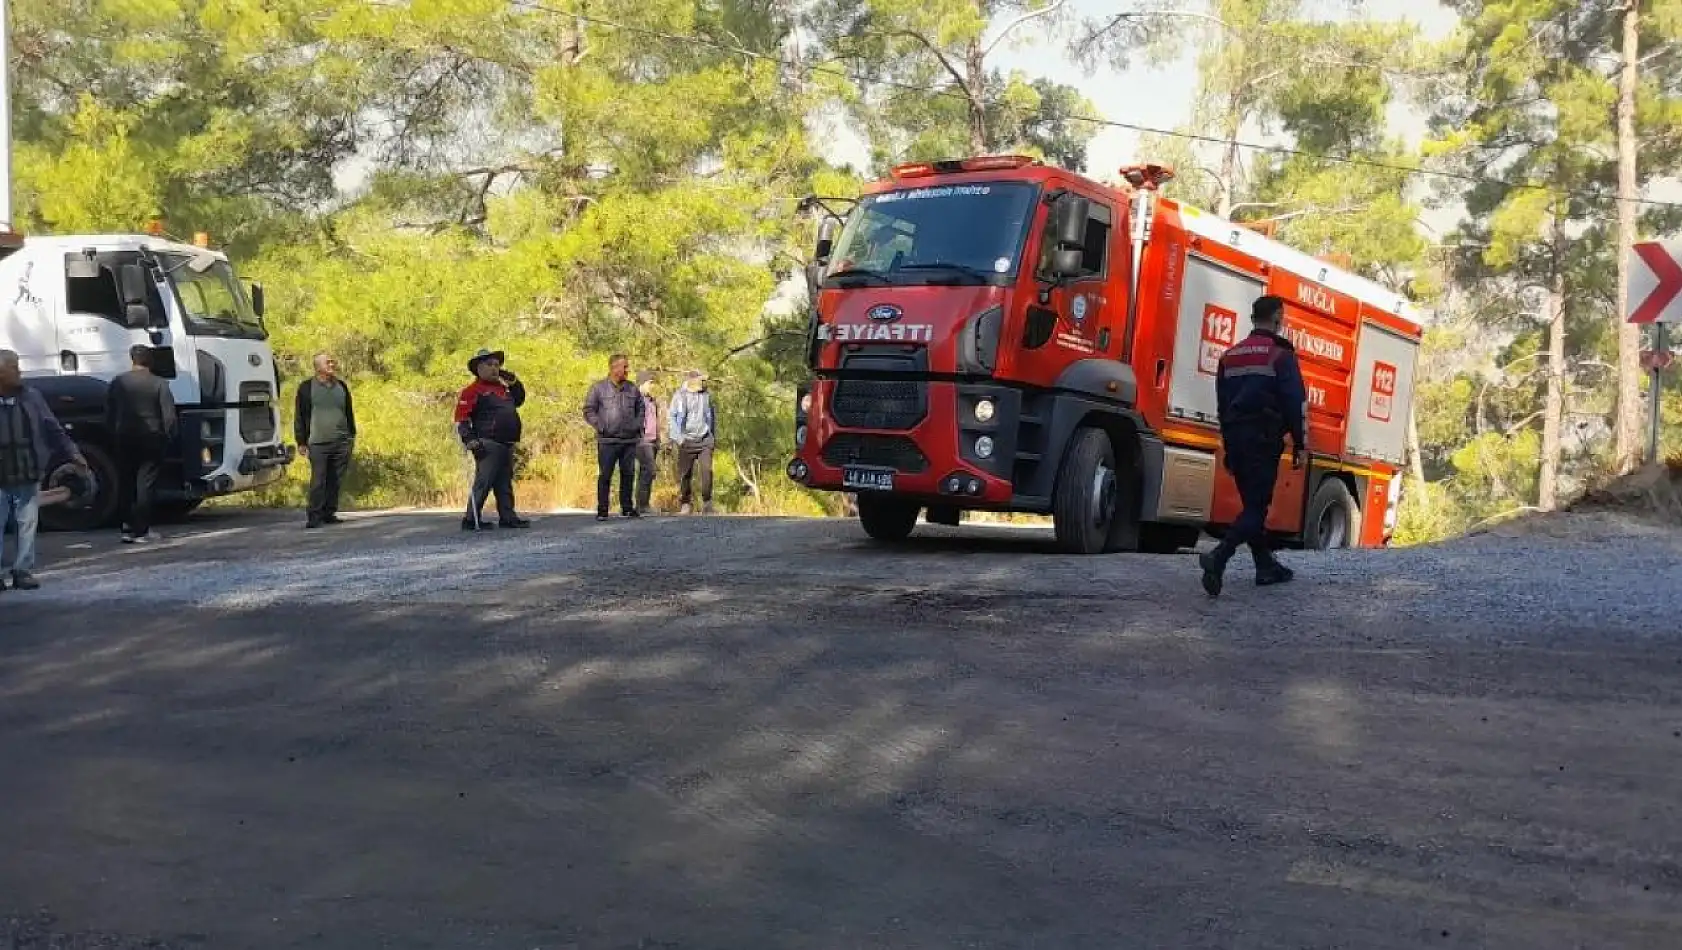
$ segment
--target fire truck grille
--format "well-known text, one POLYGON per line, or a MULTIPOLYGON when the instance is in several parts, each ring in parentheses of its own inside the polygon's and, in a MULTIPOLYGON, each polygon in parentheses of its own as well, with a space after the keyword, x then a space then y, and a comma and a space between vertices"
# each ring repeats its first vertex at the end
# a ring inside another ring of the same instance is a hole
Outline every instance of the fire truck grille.
POLYGON ((825 444, 822 455, 825 463, 832 466, 861 465, 884 467, 911 474, 922 473, 928 469, 928 461, 910 437, 843 432, 835 435, 825 444))
POLYGON ((844 379, 837 382, 832 402, 832 414, 838 424, 851 428, 894 429, 903 430, 912 428, 922 421, 927 412, 926 385, 920 381, 844 379))

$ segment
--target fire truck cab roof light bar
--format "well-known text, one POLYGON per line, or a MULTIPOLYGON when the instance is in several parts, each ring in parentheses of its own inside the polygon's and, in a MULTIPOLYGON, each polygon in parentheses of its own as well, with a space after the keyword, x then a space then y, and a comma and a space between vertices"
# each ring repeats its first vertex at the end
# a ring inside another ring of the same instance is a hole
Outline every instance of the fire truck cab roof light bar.
POLYGON ((903 164, 891 168, 891 175, 896 179, 926 177, 934 175, 1003 170, 1042 165, 1041 161, 1028 156, 1016 155, 986 156, 967 159, 903 164))

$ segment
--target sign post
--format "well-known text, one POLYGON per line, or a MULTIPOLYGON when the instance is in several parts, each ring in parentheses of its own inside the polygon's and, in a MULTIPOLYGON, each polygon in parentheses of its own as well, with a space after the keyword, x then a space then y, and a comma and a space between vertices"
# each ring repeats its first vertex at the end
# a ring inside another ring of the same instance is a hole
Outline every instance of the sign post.
POLYGON ((1642 364, 1651 372, 1650 409, 1650 428, 1648 444, 1648 460, 1656 462, 1658 458, 1662 411, 1662 374, 1674 357, 1669 349, 1668 324, 1682 322, 1682 241, 1663 242, 1642 242, 1632 245, 1630 256, 1628 299, 1633 310, 1625 316, 1629 323, 1653 326, 1653 349, 1642 353, 1642 364))

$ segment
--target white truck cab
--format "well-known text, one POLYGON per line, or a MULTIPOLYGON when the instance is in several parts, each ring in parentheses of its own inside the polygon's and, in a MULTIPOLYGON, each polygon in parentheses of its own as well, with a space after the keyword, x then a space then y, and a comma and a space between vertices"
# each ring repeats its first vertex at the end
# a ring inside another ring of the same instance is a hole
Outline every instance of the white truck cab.
POLYGON ((93 503, 82 509, 44 508, 43 524, 60 530, 111 526, 119 519, 116 469, 103 416, 109 381, 130 368, 129 348, 139 342, 154 348, 153 370, 168 380, 179 413, 179 437, 157 488, 159 513, 185 514, 207 497, 255 489, 281 480, 296 451, 283 442, 276 400, 281 382, 264 325, 262 287, 241 285, 223 252, 148 235, 32 236, 0 235, 0 347, 18 352, 27 384, 41 391, 86 456, 99 487, 93 503))

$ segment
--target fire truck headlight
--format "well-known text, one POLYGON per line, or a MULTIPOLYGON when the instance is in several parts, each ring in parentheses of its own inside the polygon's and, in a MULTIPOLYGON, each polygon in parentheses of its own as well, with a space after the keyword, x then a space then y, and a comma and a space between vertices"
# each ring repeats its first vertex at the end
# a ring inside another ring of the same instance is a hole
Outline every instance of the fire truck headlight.
POLYGON ((808 429, 807 425, 801 425, 796 428, 795 439, 797 447, 803 447, 807 439, 808 429))
POLYGON ((992 457, 995 449, 994 440, 989 436, 984 435, 977 438, 974 444, 974 450, 976 455, 982 459, 988 459, 992 457))
POLYGON ((974 415, 976 420, 981 423, 986 423, 992 420, 994 417, 996 409, 995 405, 990 399, 982 399, 975 404, 974 411, 974 415))
POLYGON ((801 412, 805 413, 810 411, 811 401, 811 393, 806 393, 801 396, 799 406, 801 412))

